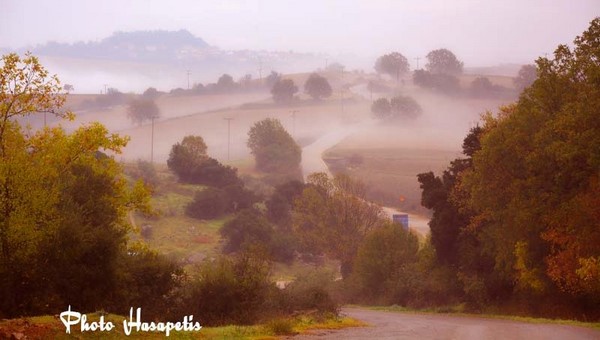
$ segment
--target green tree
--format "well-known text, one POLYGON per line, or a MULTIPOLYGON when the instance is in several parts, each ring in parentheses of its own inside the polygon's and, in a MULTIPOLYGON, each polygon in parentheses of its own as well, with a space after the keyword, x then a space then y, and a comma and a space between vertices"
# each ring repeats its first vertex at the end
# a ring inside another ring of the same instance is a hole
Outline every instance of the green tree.
POLYGON ((181 143, 177 143, 172 146, 167 164, 170 169, 175 172, 180 179, 186 181, 191 181, 195 170, 199 166, 208 158, 207 153, 207 147, 202 137, 189 135, 184 137, 181 143))
POLYGON ((298 88, 295 84, 292 79, 278 79, 274 84, 271 89, 271 93, 275 102, 279 104, 289 104, 293 101, 294 95, 298 92, 298 88))
POLYGON ((134 99, 130 102, 127 110, 127 114, 130 120, 134 123, 139 125, 145 122, 145 121, 155 119, 160 117, 160 111, 154 100, 150 99, 142 98, 134 99))
POLYGON ((427 63, 425 67, 428 71, 434 74, 439 74, 458 75, 463 72, 463 63, 457 59, 454 53, 447 49, 439 49, 433 50, 426 55, 427 63))
POLYGON ((304 183, 296 180, 292 180, 279 185, 275 187, 275 191, 265 203, 267 208, 267 216, 271 222, 278 226, 281 230, 286 232, 291 230, 292 214, 292 208, 295 200, 300 197, 303 191, 307 187, 304 183))
POLYGON ((193 201, 188 204, 186 208, 186 215, 199 219, 205 219, 209 220, 221 217, 227 210, 228 206, 228 197, 224 190, 217 188, 209 187, 195 193, 193 201))
POLYGON ((393 52, 382 56, 377 59, 375 65, 375 69, 377 73, 386 74, 399 81, 401 76, 405 74, 409 71, 409 66, 408 61, 405 56, 397 52, 393 52))
POLYGON ((381 208, 375 204, 369 203, 366 199, 366 192, 363 184, 341 174, 335 175, 332 179, 323 173, 314 173, 307 178, 309 186, 303 191, 302 196, 295 201, 293 227, 302 248, 315 254, 325 253, 341 261, 341 273, 346 278, 350 273, 358 248, 367 234, 374 228, 380 224, 382 220, 381 208))
POLYGON ((597 309, 600 275, 600 252, 597 245, 600 240, 600 216, 597 209, 600 160, 600 127, 597 113, 600 112, 600 89, 598 85, 600 44, 600 17, 592 21, 588 30, 574 40, 574 51, 562 44, 554 51, 554 59, 539 58, 536 63, 538 79, 524 91, 516 104, 502 109, 497 118, 489 115, 485 118, 484 133, 481 139, 481 149, 473 156, 473 170, 466 173, 461 181, 461 188, 466 194, 465 205, 475 213, 470 228, 476 229, 486 248, 493 254, 497 271, 505 278, 514 282, 518 291, 533 294, 546 294, 551 297, 556 288, 575 297, 586 297, 597 309))
POLYGON ((149 87, 142 93, 142 97, 144 98, 153 100, 159 97, 162 94, 157 89, 153 87, 149 87))
POLYGON ((268 310, 268 297, 272 291, 278 292, 269 277, 270 264, 265 255, 257 251, 245 251, 232 258, 228 257, 220 257, 213 261, 208 261, 202 264, 198 273, 191 284, 189 296, 185 300, 182 315, 202 315, 202 324, 209 326, 216 326, 234 324, 252 324, 258 321, 262 314, 268 310))
POLYGON ((299 168, 301 157, 301 150, 294 140, 277 119, 268 118, 254 124, 248 133, 249 138, 247 144, 255 158, 257 169, 267 172, 285 173, 295 171, 299 168))
POLYGON ((272 72, 265 78, 265 86, 266 84, 267 88, 272 89, 274 85, 282 79, 282 75, 279 73, 274 71, 270 71, 272 72))
POLYGON ((56 76, 50 76, 48 72, 39 62, 37 58, 28 53, 22 58, 14 53, 2 56, 2 67, 0 71, 0 142, 3 138, 5 129, 12 124, 12 120, 19 117, 25 117, 35 113, 46 113, 71 120, 75 117, 70 111, 61 109, 66 100, 65 95, 55 95, 61 92, 60 82, 56 76))
POLYGON ((272 226, 268 221, 259 211, 252 209, 245 209, 238 214, 231 220, 224 225, 220 232, 225 240, 224 252, 235 252, 253 246, 263 246, 268 250, 274 231, 272 226))
POLYGON ((47 76, 47 72, 34 57, 27 55, 22 59, 14 53, 3 57, 4 65, 0 72, 0 198, 0 269, 0 315, 9 316, 54 313, 62 310, 69 303, 88 311, 106 307, 115 307, 118 300, 124 296, 125 290, 120 279, 123 255, 127 252, 127 235, 130 230, 127 215, 132 208, 147 209, 148 193, 140 182, 131 189, 119 164, 100 151, 118 153, 126 145, 127 139, 108 132, 102 125, 95 123, 80 128, 69 134, 59 127, 24 133, 16 118, 42 112, 50 112, 62 117, 73 118, 72 114, 61 109, 64 99, 57 78, 47 76))
POLYGON ((537 67, 534 65, 523 65, 519 70, 517 77, 513 79, 513 84, 514 82, 515 87, 520 94, 523 90, 531 85, 537 78, 537 67))
POLYGON ((228 74, 223 74, 218 80, 217 84, 216 82, 216 87, 218 91, 223 92, 230 92, 234 90, 236 88, 237 84, 234 82, 233 77, 228 74))
POLYGON ((393 288, 397 280, 402 280, 412 267, 417 260, 417 254, 419 247, 419 243, 417 237, 406 230, 399 224, 388 222, 387 224, 375 230, 368 235, 358 250, 353 270, 353 276, 359 281, 361 286, 369 296, 375 297, 383 295, 393 288))
POLYGON ((329 83, 325 77, 323 77, 316 73, 312 73, 306 81, 304 87, 305 92, 309 94, 313 99, 318 100, 331 96, 332 92, 332 89, 329 83))

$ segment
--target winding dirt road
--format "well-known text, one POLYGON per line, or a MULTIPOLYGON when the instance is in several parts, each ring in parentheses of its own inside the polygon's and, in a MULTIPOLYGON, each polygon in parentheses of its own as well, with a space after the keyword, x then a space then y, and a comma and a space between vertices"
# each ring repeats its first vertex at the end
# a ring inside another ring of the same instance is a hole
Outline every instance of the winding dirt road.
POLYGON ((335 331, 327 330, 318 330, 309 335, 294 336, 289 338, 294 340, 337 339, 462 339, 468 340, 495 339, 501 340, 512 339, 540 340, 589 339, 600 339, 600 331, 582 327, 566 325, 529 323, 508 320, 427 314, 418 314, 377 311, 354 308, 343 309, 343 314, 366 322, 370 326, 357 328, 349 328, 335 331))
MULTIPOLYGON (((325 162, 323 161, 322 156, 325 151, 339 143, 345 138, 350 135, 373 125, 375 121, 367 121, 362 123, 352 125, 341 128, 335 129, 322 136, 311 144, 304 147, 302 151, 302 163, 301 163, 303 174, 305 178, 310 174, 316 172, 324 172, 331 175, 325 162)), ((428 234, 430 230, 428 225, 429 219, 419 215, 409 214, 409 227, 424 236, 428 234)), ((392 207, 382 207, 383 211, 391 219, 393 214, 406 214, 392 207)))

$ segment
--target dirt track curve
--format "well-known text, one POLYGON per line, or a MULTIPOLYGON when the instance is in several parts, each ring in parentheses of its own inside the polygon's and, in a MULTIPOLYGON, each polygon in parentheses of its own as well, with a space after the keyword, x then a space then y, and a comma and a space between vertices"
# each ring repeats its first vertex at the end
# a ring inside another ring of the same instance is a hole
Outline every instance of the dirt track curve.
POLYGON ((364 321, 371 326, 356 328, 349 328, 335 331, 327 330, 319 330, 310 335, 295 336, 287 338, 292 340, 341 339, 456 339, 474 340, 489 339, 505 340, 510 339, 543 340, 586 339, 600 339, 600 331, 576 326, 552 324, 540 324, 498 319, 427 314, 419 314, 392 312, 377 311, 355 308, 344 308, 342 314, 364 321))

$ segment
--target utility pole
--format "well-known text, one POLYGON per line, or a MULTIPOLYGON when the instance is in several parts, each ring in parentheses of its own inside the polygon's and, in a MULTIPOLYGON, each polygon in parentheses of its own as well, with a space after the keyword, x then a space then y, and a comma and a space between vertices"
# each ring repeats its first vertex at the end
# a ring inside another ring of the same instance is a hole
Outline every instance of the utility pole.
POLYGON ((104 84, 104 93, 105 95, 108 94, 107 91, 107 84, 104 84))
POLYGON ((328 64, 328 58, 326 58, 325 63, 325 70, 327 70, 328 64))
POLYGON ((291 111, 293 122, 293 136, 295 139, 296 135, 296 127, 295 123, 296 113, 300 111, 297 110, 293 110, 291 111))
POLYGON ((187 73, 187 88, 189 91, 190 87, 190 71, 188 68, 187 73))
POLYGON ((258 68, 260 83, 262 83, 262 60, 259 59, 259 70, 258 68))
POLYGON ((153 160, 154 142, 154 124, 155 118, 156 117, 152 116, 151 121, 152 122, 151 127, 151 164, 153 164, 153 160))
POLYGON ((230 126, 231 120, 233 120, 234 119, 230 117, 226 117, 225 120, 227 120, 228 124, 228 141, 227 152, 227 156, 228 162, 230 159, 230 126))
POLYGON ((344 119, 344 91, 343 87, 340 91, 341 106, 342 120, 344 119))
POLYGON ((417 58, 413 58, 415 59, 417 64, 416 65, 416 70, 419 70, 419 60, 422 58, 418 57, 417 58))

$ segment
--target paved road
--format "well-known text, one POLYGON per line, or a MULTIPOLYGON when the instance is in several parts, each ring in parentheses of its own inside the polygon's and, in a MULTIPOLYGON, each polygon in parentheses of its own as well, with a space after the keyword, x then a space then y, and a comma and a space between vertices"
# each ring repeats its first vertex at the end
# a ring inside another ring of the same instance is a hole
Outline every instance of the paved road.
POLYGON ((510 339, 542 340, 587 339, 600 339, 600 331, 582 327, 551 324, 536 324, 506 320, 426 314, 417 314, 376 311, 354 308, 343 309, 343 314, 366 322, 371 326, 356 328, 349 328, 337 331, 323 330, 313 331, 313 335, 305 335, 289 337, 293 340, 360 339, 464 339, 468 340, 493 339, 503 340, 510 339))

